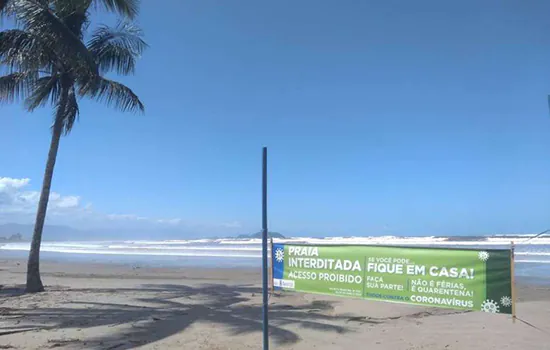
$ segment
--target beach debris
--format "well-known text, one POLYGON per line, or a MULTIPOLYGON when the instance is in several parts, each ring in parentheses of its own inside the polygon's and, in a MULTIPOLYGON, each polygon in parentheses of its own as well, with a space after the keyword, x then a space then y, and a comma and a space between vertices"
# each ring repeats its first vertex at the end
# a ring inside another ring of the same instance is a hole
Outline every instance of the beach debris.
POLYGON ((345 322, 357 322, 361 324, 367 323, 372 324, 377 324, 382 323, 385 321, 383 319, 379 319, 373 318, 366 316, 359 316, 355 317, 351 317, 345 322))
POLYGON ((70 338, 68 339, 48 339, 47 343, 52 344, 48 347, 51 348, 55 348, 60 347, 74 343, 78 343, 82 341, 81 340, 77 338, 70 338))
MULTIPOLYGON (((470 310, 440 310, 434 309, 431 311, 423 311, 411 314, 391 316, 387 317, 379 317, 361 316, 349 317, 346 322, 357 322, 361 324, 367 323, 372 324, 379 324, 391 321, 395 321, 402 320, 412 319, 416 320, 428 317, 440 316, 453 315, 463 314, 473 312, 470 310)), ((418 320, 416 324, 420 324, 418 320)), ((381 330, 384 332, 386 330, 381 330)))
POLYGON ((32 331, 38 330, 41 328, 36 327, 32 328, 28 327, 30 328, 11 330, 5 330, 0 331, 0 336, 15 334, 32 331))
POLYGON ((488 299, 487 300, 483 302, 481 307, 481 311, 491 313, 497 313, 499 312, 499 308, 498 304, 495 301, 488 299))

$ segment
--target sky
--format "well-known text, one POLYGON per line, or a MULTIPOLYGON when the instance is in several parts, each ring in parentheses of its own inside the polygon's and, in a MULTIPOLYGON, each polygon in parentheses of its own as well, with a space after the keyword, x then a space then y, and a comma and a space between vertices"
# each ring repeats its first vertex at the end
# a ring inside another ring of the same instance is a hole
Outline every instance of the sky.
MULTIPOLYGON (((147 108, 144 115, 124 114, 87 100, 81 101, 80 120, 70 135, 62 139, 54 176, 48 222, 81 228, 114 226, 181 229, 183 239, 190 234, 202 236, 257 232, 261 226, 261 147, 269 147, 269 229, 291 235, 327 236, 360 235, 466 235, 508 233, 536 233, 550 227, 550 117, 547 96, 550 92, 550 1, 356 1, 161 1, 143 1, 139 21, 150 47, 139 62, 136 76, 119 78, 138 94, 147 108)), ((48 106, 29 115, 20 104, 0 105, 0 222, 32 222, 49 145, 52 110, 48 106)), ((100 13, 94 17, 94 24, 113 21, 100 13)))

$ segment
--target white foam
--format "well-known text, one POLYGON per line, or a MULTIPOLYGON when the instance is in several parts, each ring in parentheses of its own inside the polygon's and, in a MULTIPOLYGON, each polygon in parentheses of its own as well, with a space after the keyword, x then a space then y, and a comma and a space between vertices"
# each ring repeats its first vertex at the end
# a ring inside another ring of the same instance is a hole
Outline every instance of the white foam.
MULTIPOLYGON (((464 245, 469 246, 511 245, 512 240, 517 245, 550 245, 550 237, 541 237, 534 239, 530 239, 533 235, 518 235, 513 237, 488 237, 483 240, 470 240, 465 236, 463 241, 458 237, 453 237, 453 241, 445 237, 436 237, 432 236, 424 237, 399 237, 393 236, 359 237, 328 237, 324 238, 304 237, 295 237, 282 239, 276 238, 272 239, 276 243, 298 243, 317 244, 364 245, 362 244, 371 245, 432 245, 455 246, 460 246, 464 245)), ((227 245, 258 245, 262 243, 262 239, 219 239, 212 242, 227 245)))
MULTIPOLYGON (((121 243, 133 245, 136 244, 143 244, 148 245, 146 244, 166 245, 177 245, 188 244, 193 243, 193 241, 183 240, 168 240, 150 241, 146 240, 142 241, 138 240, 136 241, 124 241, 119 243, 121 243)), ((197 242, 195 243, 199 243, 201 242, 197 242)))
POLYGON ((515 260, 515 263, 529 263, 546 264, 550 264, 550 260, 515 260))
MULTIPOLYGON (((41 250, 47 252, 86 254, 128 255, 187 256, 222 257, 236 257, 257 258, 261 257, 261 239, 203 239, 199 240, 144 240, 76 242, 72 241, 62 242, 42 242, 41 250)), ((326 245, 370 245, 445 247, 454 246, 467 248, 496 247, 510 247, 510 238, 491 237, 484 241, 452 241, 442 237, 403 237, 385 236, 383 237, 334 237, 324 238, 302 237, 279 239, 274 239, 274 243, 326 245)), ((550 249, 536 244, 546 244, 550 246, 550 238, 538 238, 525 243, 517 242, 517 237, 515 237, 518 248, 515 254, 519 257, 539 257, 544 259, 550 255, 550 249)), ((12 250, 29 251, 30 243, 6 243, 0 245, 0 250, 12 250)), ((546 264, 549 260, 515 260, 520 263, 524 262, 533 263, 540 262, 546 264)))
POLYGON ((515 252, 514 254, 517 256, 550 256, 550 252, 515 252))
MULTIPOLYGON (((241 258, 260 258, 262 254, 238 254, 216 253, 198 253, 182 252, 160 251, 141 251, 105 250, 87 249, 87 250, 63 248, 47 246, 43 246, 40 251, 45 252, 68 253, 86 254, 107 255, 132 255, 163 256, 178 256, 201 257, 218 257, 241 258)), ((1 249, 16 251, 28 251, 31 247, 19 245, 20 246, 5 246, 1 249)))
POLYGON ((260 247, 226 247, 204 246, 197 247, 195 246, 186 246, 178 247, 162 246, 158 246, 150 245, 152 246, 142 245, 118 245, 108 245, 107 248, 110 249, 140 249, 163 250, 205 250, 228 251, 260 251, 263 249, 260 247))
MULTIPOLYGON (((292 243, 301 242, 311 244, 336 244, 347 245, 356 244, 396 245, 431 245, 454 246, 459 246, 463 245, 472 246, 499 245, 505 245, 509 246, 513 238, 499 237, 490 237, 485 240, 475 241, 477 240, 468 240, 466 236, 464 240, 450 240, 444 237, 403 237, 385 236, 383 237, 345 237, 313 238, 309 237, 301 238, 279 239, 274 239, 274 242, 281 243, 292 243)), ((531 240, 525 239, 519 240, 514 238, 516 245, 550 245, 550 238, 539 238, 531 240)), ((257 239, 240 243, 249 244, 260 244, 262 240, 257 239)), ((222 244, 236 244, 239 242, 229 241, 223 241, 222 244)))
POLYGON ((93 248, 102 248, 105 246, 101 244, 81 243, 67 243, 59 242, 61 243, 53 242, 48 242, 46 243, 42 243, 42 246, 60 247, 75 248, 82 248, 86 249, 93 248))

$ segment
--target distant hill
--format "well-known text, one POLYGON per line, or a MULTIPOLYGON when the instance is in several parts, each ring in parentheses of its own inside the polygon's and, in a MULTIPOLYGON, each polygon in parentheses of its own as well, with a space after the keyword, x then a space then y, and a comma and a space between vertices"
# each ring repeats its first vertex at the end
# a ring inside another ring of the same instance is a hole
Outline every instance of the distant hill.
MULTIPOLYGON (((63 240, 76 239, 76 237, 86 237, 83 231, 66 226, 56 225, 45 225, 43 232, 43 239, 47 241, 50 240, 63 240)), ((9 237, 18 234, 25 238, 25 240, 30 240, 33 234, 34 224, 24 224, 8 223, 6 224, 0 224, 0 237, 9 237)))
MULTIPOLYGON (((204 238, 204 233, 200 232, 195 232, 191 229, 187 228, 173 227, 148 227, 140 228, 109 227, 80 229, 62 225, 53 225, 45 224, 43 232, 43 241, 100 241, 104 240, 108 241, 113 240, 160 240, 197 239, 204 238)), ((20 234, 28 242, 32 237, 34 226, 33 224, 4 223, 0 225, 0 237, 9 237, 15 234, 20 234)), ((225 233, 224 231, 216 232, 219 237, 225 237, 220 234, 225 233)))
POLYGON ((4 237, 0 236, 0 243, 13 242, 22 242, 24 241, 23 236, 19 233, 15 234, 13 234, 8 237, 4 237))
MULTIPOLYGON (((235 238, 240 239, 262 239, 262 232, 259 232, 255 233, 247 235, 240 235, 235 238)), ((282 233, 274 232, 268 232, 268 237, 271 238, 277 238, 282 239, 287 238, 281 234, 282 233)))

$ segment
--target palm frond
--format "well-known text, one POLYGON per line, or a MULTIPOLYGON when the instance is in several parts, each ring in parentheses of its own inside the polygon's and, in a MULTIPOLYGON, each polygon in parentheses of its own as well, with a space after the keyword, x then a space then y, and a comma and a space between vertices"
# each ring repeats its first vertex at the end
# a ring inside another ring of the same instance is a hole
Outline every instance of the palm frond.
MULTIPOLYGON (((17 18, 16 14, 17 6, 17 1, 15 0, 0 0, 0 23, 1 25, 3 19, 5 18, 12 19, 17 23, 17 18)), ((42 4, 47 6, 49 3, 53 1, 54 0, 33 0, 35 1, 42 4)))
POLYGON ((95 9, 104 10, 115 13, 127 19, 134 19, 139 12, 140 0, 49 0, 57 15, 62 14, 60 17, 75 12, 86 13, 92 4, 95 9))
POLYGON ((49 6, 56 17, 58 17, 62 23, 66 25, 69 30, 78 38, 82 40, 83 33, 88 27, 90 22, 89 19, 89 8, 92 4, 92 0, 49 0, 49 6))
POLYGON ((67 96, 67 102, 65 108, 63 123, 63 131, 65 135, 70 133, 74 125, 75 121, 77 121, 79 116, 79 108, 76 93, 73 85, 70 89, 67 96))
POLYGON ((116 12, 120 15, 130 19, 134 19, 138 15, 139 11, 139 7, 140 1, 138 0, 94 0, 95 5, 103 8, 109 11, 116 12))
POLYGON ((32 92, 26 99, 25 103, 28 110, 32 111, 39 107, 45 105, 48 101, 48 97, 53 105, 59 99, 60 93, 60 80, 58 76, 46 76, 40 78, 35 81, 32 87, 32 92))
POLYGON ((84 32, 89 24, 89 20, 87 14, 84 12, 75 11, 63 17, 61 20, 74 35, 81 40, 84 36, 84 32))
POLYGON ((10 103, 20 99, 24 99, 29 93, 33 83, 36 77, 37 72, 16 72, 0 77, 0 103, 10 103))
POLYGON ((8 4, 11 1, 9 0, 0 0, 0 14, 2 14, 7 10, 8 4))
POLYGON ((93 0, 48 0, 50 6, 55 14, 60 18, 62 18, 76 12, 85 14, 88 10, 91 5, 93 0))
POLYGON ((46 46, 42 41, 39 36, 33 34, 19 29, 13 29, 0 32, 0 63, 6 66, 11 70, 18 70, 25 71, 31 69, 42 69, 51 67, 56 58, 55 52, 52 51, 50 47, 46 46))
POLYGON ((13 0, 0 0, 0 21, 4 18, 11 18, 14 16, 13 7, 13 0))
POLYGON ((98 69, 93 57, 79 37, 72 32, 52 11, 47 3, 45 4, 37 0, 12 0, 16 9, 17 20, 21 22, 25 30, 40 37, 44 44, 54 49, 59 57, 64 61, 65 65, 86 67, 91 74, 98 75, 98 69))
POLYGON ((140 28, 130 23, 120 23, 116 28, 112 28, 105 26, 101 26, 95 30, 87 46, 89 50, 95 58, 101 72, 107 72, 113 69, 124 76, 133 73, 135 69, 136 61, 148 46, 142 38, 142 32, 140 28))
POLYGON ((87 85, 81 88, 79 93, 96 99, 105 103, 109 106, 113 106, 122 111, 129 111, 133 112, 144 111, 144 106, 137 95, 128 87, 120 83, 104 78, 99 78, 94 85, 87 85))

